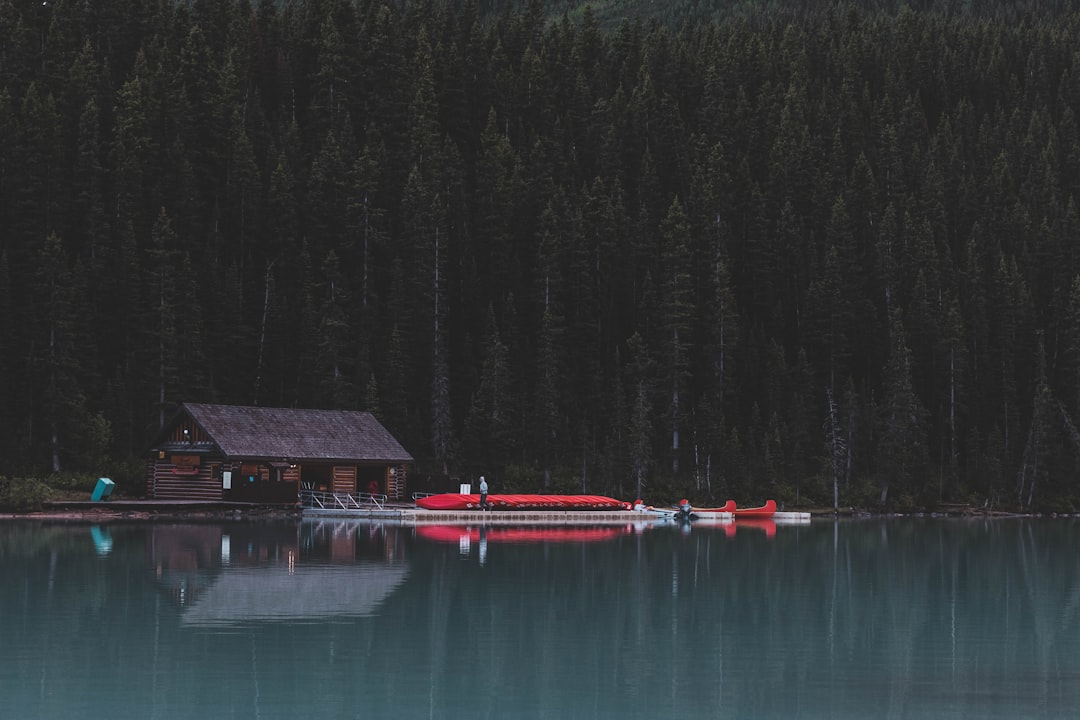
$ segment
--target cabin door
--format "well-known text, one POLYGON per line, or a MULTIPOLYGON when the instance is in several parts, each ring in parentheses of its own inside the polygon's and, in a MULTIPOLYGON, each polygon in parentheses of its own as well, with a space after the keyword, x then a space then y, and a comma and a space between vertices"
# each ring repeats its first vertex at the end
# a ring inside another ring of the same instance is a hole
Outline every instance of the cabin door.
POLYGON ((352 494, 356 493, 356 486, 357 472, 355 466, 333 466, 332 487, 334 493, 352 494))

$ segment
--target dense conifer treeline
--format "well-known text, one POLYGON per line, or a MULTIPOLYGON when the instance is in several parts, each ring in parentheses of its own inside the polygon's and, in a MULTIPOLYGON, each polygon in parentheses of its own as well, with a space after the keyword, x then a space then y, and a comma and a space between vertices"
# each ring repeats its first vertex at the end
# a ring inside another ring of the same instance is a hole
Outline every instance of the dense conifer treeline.
POLYGON ((678 26, 629 18, 610 31, 590 11, 549 18, 538 1, 490 16, 473 3, 369 0, 0 2, 0 457, 8 472, 94 471, 142 454, 165 417, 182 401, 371 409, 418 459, 418 473, 495 476, 495 488, 583 490, 627 497, 760 500, 900 506, 972 501, 1006 507, 1067 508, 1076 500, 1080 405, 1080 133, 1080 13, 1065 11, 973 15, 936 10, 868 10, 853 6, 747 13, 678 26))

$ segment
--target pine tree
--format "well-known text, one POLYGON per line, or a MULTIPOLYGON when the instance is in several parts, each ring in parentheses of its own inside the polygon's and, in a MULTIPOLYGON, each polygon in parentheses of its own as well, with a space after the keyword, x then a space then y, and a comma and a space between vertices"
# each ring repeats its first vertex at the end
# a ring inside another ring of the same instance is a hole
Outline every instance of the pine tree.
MULTIPOLYGON (((942 441, 947 447, 946 462, 947 470, 940 473, 943 483, 946 476, 954 482, 959 479, 961 468, 961 439, 965 429, 963 425, 967 417, 967 404, 965 400, 968 394, 969 354, 962 313, 958 299, 951 294, 947 297, 942 320, 942 333, 938 352, 942 358, 946 402, 944 403, 943 422, 946 437, 942 441)), ((944 499, 947 490, 942 486, 939 490, 940 499, 944 499)))
POLYGON ((222 95, 219 85, 221 76, 201 27, 196 25, 189 30, 179 53, 179 80, 175 95, 170 101, 175 107, 168 108, 179 118, 177 130, 186 149, 182 157, 191 167, 193 189, 191 203, 192 226, 200 228, 208 227, 211 215, 222 201, 226 155, 225 142, 229 139, 228 128, 232 108, 227 108, 216 102, 222 95))
POLYGON ((683 415, 687 401, 685 390, 691 350, 694 344, 691 321, 696 311, 693 294, 689 224, 681 205, 676 197, 669 209, 661 228, 661 246, 660 267, 662 274, 661 307, 664 344, 663 357, 667 358, 666 381, 671 393, 667 409, 670 431, 671 472, 678 476, 680 462, 680 433, 685 422, 683 415))
POLYGON ((1080 416, 1080 275, 1075 275, 1072 281, 1066 315, 1064 319, 1062 371, 1063 384, 1067 391, 1062 393, 1068 402, 1074 416, 1080 416))
POLYGON ((502 302, 518 283, 522 273, 516 248, 520 246, 515 231, 515 212, 524 190, 516 157, 508 138, 499 128, 497 117, 493 109, 489 114, 487 124, 480 138, 476 172, 476 216, 471 234, 474 247, 477 282, 473 283, 478 294, 472 302, 479 306, 493 302, 502 302))
POLYGON ((236 266, 238 286, 242 297, 245 278, 250 267, 253 272, 259 268, 252 265, 263 226, 260 220, 260 199, 263 193, 263 185, 255 155, 255 151, 239 111, 233 111, 228 126, 228 142, 226 146, 224 194, 221 211, 223 217, 220 250, 210 253, 210 258, 220 265, 231 264, 236 266))
POLYGON ((321 297, 318 301, 318 322, 316 334, 317 353, 311 362, 319 406, 337 409, 354 408, 358 400, 351 361, 355 354, 353 343, 353 331, 347 315, 349 296, 346 280, 335 252, 330 250, 323 261, 320 274, 321 297))
POLYGON ((826 468, 831 478, 834 514, 839 513, 839 497, 840 479, 843 474, 847 452, 846 442, 842 432, 837 404, 830 389, 826 388, 825 448, 826 468))
POLYGON ((644 341, 636 332, 627 343, 629 359, 626 368, 626 378, 631 404, 630 412, 629 445, 631 453, 630 465, 635 484, 635 497, 642 498, 647 485, 652 463, 652 401, 653 365, 644 341))
POLYGON ((16 385, 24 379, 21 375, 17 376, 15 372, 17 365, 15 360, 18 349, 14 327, 12 287, 6 250, 0 249, 0 406, 5 407, 9 410, 0 417, 0 452, 5 457, 17 459, 17 426, 26 415, 25 411, 20 412, 21 405, 17 401, 16 385))
POLYGON ((97 254, 106 242, 108 229, 105 204, 105 189, 106 175, 104 166, 107 147, 103 134, 101 105, 103 78, 92 45, 87 40, 68 70, 68 90, 66 94, 65 115, 69 123, 74 122, 74 150, 69 217, 65 233, 71 236, 70 246, 77 249, 76 253, 94 263, 98 262, 97 254))
POLYGON ((348 227, 349 191, 350 184, 347 167, 336 134, 331 130, 324 138, 317 157, 312 164, 308 176, 306 200, 301 209, 303 218, 304 236, 316 257, 323 257, 337 247, 347 252, 352 239, 345 231, 348 227))
POLYGON ((565 289, 564 272, 568 253, 567 243, 573 246, 579 233, 580 218, 569 206, 565 193, 560 188, 553 193, 540 217, 537 233, 538 237, 536 284, 535 293, 541 314, 539 335, 536 348, 535 377, 534 381, 536 410, 535 439, 536 452, 539 457, 546 491, 551 486, 552 474, 559 464, 564 439, 565 419, 571 405, 568 392, 566 336, 564 305, 565 289))
POLYGON ((926 470, 925 413, 912 388, 911 356, 903 324, 898 313, 893 317, 890 352, 884 378, 884 394, 879 417, 880 429, 877 455, 881 505, 888 505, 890 492, 908 494, 913 500, 922 489, 926 470))
MULTIPOLYGON (((704 304, 705 326, 703 362, 699 371, 706 379, 703 396, 696 409, 696 422, 700 436, 700 452, 695 448, 695 457, 700 458, 703 452, 706 463, 717 457, 722 436, 719 431, 727 414, 730 401, 738 396, 734 381, 737 376, 736 359, 740 344, 740 318, 738 304, 735 297, 727 259, 718 246, 710 267, 711 275, 709 286, 712 296, 704 304)), ((695 471, 700 481, 702 469, 696 466, 695 471)))
POLYGON ((70 328, 66 326, 70 319, 70 276, 66 267, 60 241, 56 234, 50 234, 43 245, 37 279, 41 295, 40 326, 45 332, 32 347, 40 357, 37 365, 44 370, 44 375, 39 382, 33 383, 41 389, 41 419, 47 433, 51 459, 51 470, 55 473, 61 470, 59 425, 65 391, 69 389, 64 354, 66 335, 70 328))
POLYGON ((392 329, 387 343, 385 369, 386 380, 383 384, 385 427, 396 436, 409 441, 408 432, 410 425, 410 408, 408 395, 406 390, 407 380, 407 367, 404 356, 403 341, 396 323, 392 329))
POLYGON ((350 173, 350 190, 348 194, 349 212, 349 227, 352 240, 349 244, 353 251, 358 279, 357 297, 362 315, 371 314, 376 297, 375 280, 386 268, 380 264, 384 259, 387 230, 386 225, 387 212, 381 201, 381 176, 385 159, 385 148, 374 130, 368 132, 368 142, 357 156, 350 173))
POLYGON ((145 261, 146 275, 145 300, 148 313, 145 334, 141 344, 148 373, 148 383, 156 400, 152 404, 157 416, 157 429, 163 427, 167 416, 181 400, 176 391, 178 380, 177 374, 178 326, 177 277, 176 268, 179 261, 178 240, 167 212, 162 207, 154 225, 145 261))
POLYGON ((210 395, 210 367, 207 352, 204 313, 204 293, 200 275, 196 272, 191 252, 177 252, 177 266, 174 270, 176 277, 176 327, 177 339, 176 354, 177 382, 176 393, 180 400, 206 400, 210 395))
POLYGON ((81 375, 78 330, 85 326, 84 311, 79 307, 78 298, 86 291, 77 281, 57 235, 50 233, 40 247, 35 280, 35 335, 30 351, 34 359, 34 403, 39 412, 39 428, 48 450, 50 469, 55 473, 64 469, 64 461, 87 456, 98 457, 101 450, 88 448, 83 444, 90 417, 86 407, 86 397, 81 375))
POLYGON ((157 155, 157 143, 151 131, 153 107, 150 73, 145 54, 141 50, 137 57, 132 75, 117 92, 110 160, 113 170, 113 196, 110 200, 110 206, 114 211, 116 228, 123 228, 126 223, 131 223, 136 237, 148 237, 154 222, 154 216, 148 217, 146 211, 148 190, 159 169, 151 159, 157 155))
POLYGON ((9 251, 9 260, 16 275, 13 279, 17 282, 23 277, 30 277, 38 243, 49 234, 63 227, 62 203, 67 194, 66 173, 62 169, 61 123, 54 96, 44 91, 36 82, 32 82, 27 88, 20 105, 20 115, 11 156, 11 177, 4 183, 12 198, 12 222, 5 230, 6 245, 9 251))
POLYGON ((846 340, 846 331, 852 320, 850 309, 844 301, 844 294, 842 290, 843 277, 840 271, 840 260, 837 247, 828 247, 818 267, 813 269, 807 294, 803 336, 805 345, 811 349, 814 365, 823 372, 828 386, 833 389, 842 376, 841 372, 846 366, 848 351, 846 340))
POLYGON ((493 310, 488 308, 484 347, 484 358, 482 362, 479 383, 473 397, 469 414, 466 423, 469 435, 469 455, 481 467, 495 469, 505 466, 509 459, 507 453, 512 422, 517 415, 511 406, 511 390, 512 382, 508 360, 508 349, 502 340, 496 323, 493 310))

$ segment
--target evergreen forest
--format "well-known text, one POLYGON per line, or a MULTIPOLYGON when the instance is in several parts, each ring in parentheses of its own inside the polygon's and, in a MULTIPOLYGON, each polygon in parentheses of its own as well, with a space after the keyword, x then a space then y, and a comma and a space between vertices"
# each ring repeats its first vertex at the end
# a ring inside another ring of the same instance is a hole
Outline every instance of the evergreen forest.
POLYGON ((1063 3, 669 3, 669 13, 639 12, 632 5, 433 0, 0 0, 0 476, 82 472, 118 475, 137 493, 149 444, 181 402, 369 410, 415 457, 412 478, 489 477, 494 492, 585 492, 629 499, 758 502, 905 510, 960 504, 1007 510, 1080 511, 1080 47, 1080 12, 1063 3))

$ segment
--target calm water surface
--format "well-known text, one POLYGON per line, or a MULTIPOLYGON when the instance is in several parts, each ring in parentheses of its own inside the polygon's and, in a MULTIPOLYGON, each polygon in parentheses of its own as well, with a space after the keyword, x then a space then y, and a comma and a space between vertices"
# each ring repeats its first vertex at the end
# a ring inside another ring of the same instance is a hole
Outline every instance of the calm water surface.
POLYGON ((0 718, 199 718, 552 718, 1076 718, 1080 710, 1080 523, 1070 520, 956 520, 905 519, 784 526, 605 528, 573 530, 426 528, 347 522, 76 525, 0 522, 0 718))

